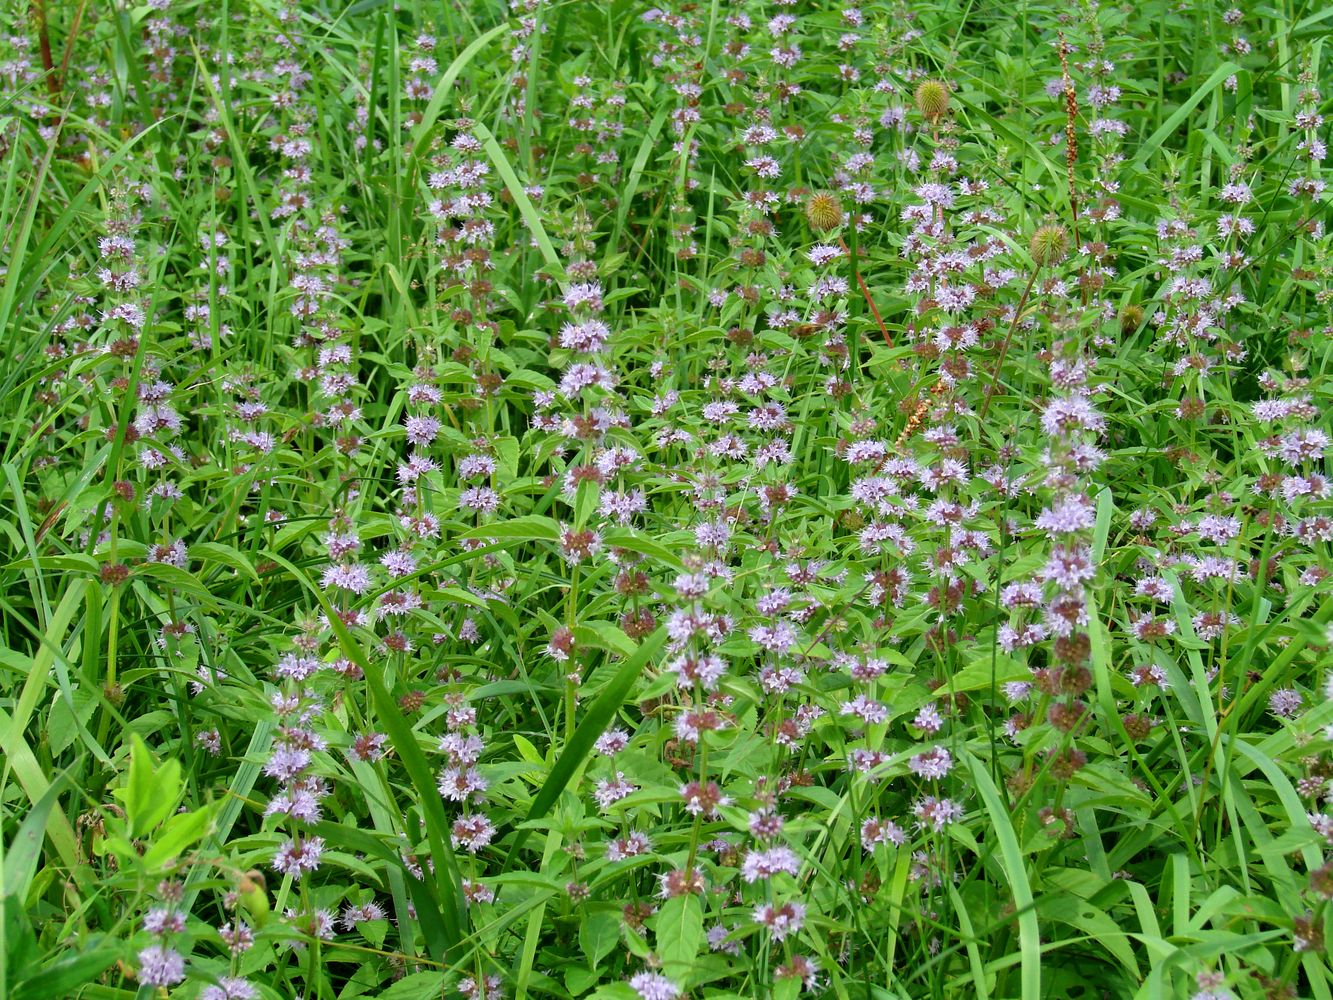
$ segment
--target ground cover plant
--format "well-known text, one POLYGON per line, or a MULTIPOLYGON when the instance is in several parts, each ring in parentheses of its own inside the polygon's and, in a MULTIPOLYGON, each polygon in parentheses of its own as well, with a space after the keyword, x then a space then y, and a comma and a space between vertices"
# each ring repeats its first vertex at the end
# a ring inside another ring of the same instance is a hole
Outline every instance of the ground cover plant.
POLYGON ((1333 484, 1328 471, 1333 280, 1326 159, 1331 9, 1305 0, 1254 5, 775 0, 376 2, 36 0, 6 4, 0 50, 0 427, 0 997, 31 998, 615 998, 1328 998, 1333 860, 1333 484))

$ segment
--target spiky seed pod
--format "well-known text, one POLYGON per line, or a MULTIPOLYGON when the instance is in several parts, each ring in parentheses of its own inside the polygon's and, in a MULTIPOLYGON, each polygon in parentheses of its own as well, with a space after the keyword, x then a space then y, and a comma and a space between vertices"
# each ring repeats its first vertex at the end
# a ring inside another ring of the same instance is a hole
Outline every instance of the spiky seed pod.
POLYGON ((1122 335, 1132 334, 1142 322, 1144 317, 1144 309, 1138 305, 1132 304, 1127 306, 1121 311, 1119 319, 1122 335))
POLYGON ((950 93, 947 83, 933 79, 928 79, 920 82, 916 88, 914 96, 918 110, 928 122, 935 123, 948 112, 950 101, 950 93))
POLYGON ((1064 226, 1049 224, 1037 228, 1032 235, 1030 243, 1030 253, 1038 267, 1048 267, 1064 259, 1068 248, 1068 239, 1064 226))
POLYGON ((839 226, 844 218, 840 200, 831 192, 819 192, 810 196, 806 203, 806 216, 812 230, 816 232, 826 232, 839 226))

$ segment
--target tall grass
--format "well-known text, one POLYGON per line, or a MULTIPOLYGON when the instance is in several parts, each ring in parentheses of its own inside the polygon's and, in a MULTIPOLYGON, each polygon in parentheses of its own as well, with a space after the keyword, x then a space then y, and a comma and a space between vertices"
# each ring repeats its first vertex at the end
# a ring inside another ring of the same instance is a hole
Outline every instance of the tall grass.
POLYGON ((402 2, 43 3, 9 3, 0 51, 0 751, 0 997, 752 998, 1333 997, 1326 915, 1333 888, 1329 419, 1328 13, 1315 5, 867 3, 402 2))

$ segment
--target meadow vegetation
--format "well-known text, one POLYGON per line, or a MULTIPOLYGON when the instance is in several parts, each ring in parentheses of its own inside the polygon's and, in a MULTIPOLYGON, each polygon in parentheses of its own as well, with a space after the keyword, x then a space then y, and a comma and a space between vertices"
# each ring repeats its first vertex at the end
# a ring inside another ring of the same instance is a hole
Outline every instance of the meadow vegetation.
POLYGON ((1333 998, 1328 911, 1333 879, 1333 484, 1329 474, 1333 276, 1326 141, 1333 9, 1308 0, 1256 4, 873 0, 463 0, 7 1, 0 48, 0 995, 18 1000, 550 998, 608 1000, 1333 998))

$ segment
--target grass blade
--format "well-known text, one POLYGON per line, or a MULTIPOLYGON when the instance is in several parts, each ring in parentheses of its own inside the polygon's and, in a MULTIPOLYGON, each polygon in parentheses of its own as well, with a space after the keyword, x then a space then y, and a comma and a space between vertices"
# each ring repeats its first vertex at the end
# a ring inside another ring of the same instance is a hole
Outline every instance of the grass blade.
MULTIPOLYGON (((546 816, 570 781, 587 759, 596 741, 612 722, 633 685, 649 662, 661 648, 666 638, 665 628, 658 628, 642 642, 634 654, 627 658, 587 711, 529 807, 525 820, 530 821, 546 816)), ((520 828, 515 833, 504 867, 507 872, 512 866, 530 830, 520 828)))

